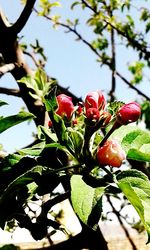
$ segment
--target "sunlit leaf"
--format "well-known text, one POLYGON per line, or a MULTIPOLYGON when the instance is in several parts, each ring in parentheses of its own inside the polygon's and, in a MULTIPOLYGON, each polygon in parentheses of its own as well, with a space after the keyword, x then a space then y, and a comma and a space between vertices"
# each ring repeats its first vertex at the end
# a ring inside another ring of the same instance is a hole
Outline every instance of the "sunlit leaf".
POLYGON ((134 207, 139 215, 148 234, 148 243, 150 240, 150 182, 147 176, 141 172, 136 170, 127 170, 117 175, 117 183, 119 187, 127 198, 131 203, 134 207))
POLYGON ((28 112, 20 111, 22 112, 20 112, 16 115, 14 115, 6 117, 1 117, 0 120, 0 133, 1 133, 8 129, 9 128, 25 121, 30 120, 36 117, 32 114, 28 112))
POLYGON ((101 215, 102 209, 102 197, 104 193, 105 189, 105 187, 95 188, 93 188, 88 185, 82 180, 82 176, 78 175, 74 175, 71 179, 71 197, 72 203, 74 210, 81 220, 82 222, 91 227, 96 228, 97 225, 101 215))

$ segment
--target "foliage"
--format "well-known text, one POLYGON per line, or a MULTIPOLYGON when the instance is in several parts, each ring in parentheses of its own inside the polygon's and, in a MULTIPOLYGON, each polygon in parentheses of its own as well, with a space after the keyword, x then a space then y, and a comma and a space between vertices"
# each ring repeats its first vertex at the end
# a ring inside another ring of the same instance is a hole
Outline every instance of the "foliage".
MULTIPOLYGON (((51 89, 44 99, 44 103, 52 123, 50 128, 46 128, 39 126, 39 140, 38 144, 32 147, 21 150, 14 154, 8 156, 1 160, 0 189, 0 212, 1 216, 0 227, 4 229, 7 222, 12 219, 16 219, 21 227, 27 227, 35 239, 41 239, 46 235, 47 225, 52 226, 55 230, 61 229, 61 225, 53 223, 47 218, 47 214, 51 207, 51 199, 46 202, 47 206, 47 211, 41 213, 43 218, 40 222, 40 214, 36 219, 36 223, 32 224, 32 219, 26 214, 24 209, 30 201, 34 202, 35 197, 50 193, 55 189, 65 176, 70 177, 71 189, 71 199, 74 210, 82 222, 95 229, 102 214, 103 208, 103 195, 112 195, 112 184, 121 190, 137 211, 149 236, 150 231, 149 212, 150 201, 149 187, 150 183, 146 175, 139 171, 135 170, 121 170, 117 171, 110 166, 103 166, 98 162, 95 154, 99 146, 103 145, 110 135, 119 141, 126 153, 126 158, 142 161, 150 162, 150 133, 133 126, 120 126, 117 121, 116 102, 114 106, 113 117, 114 125, 109 129, 107 133, 97 140, 97 136, 103 127, 109 125, 104 123, 103 116, 97 120, 88 120, 88 115, 86 118, 86 110, 84 106, 79 114, 77 107, 69 120, 65 119, 64 115, 61 116, 56 113, 58 106, 56 96, 56 87, 51 89), (43 229, 36 234, 39 226, 43 229), (76 118, 76 124, 72 123, 76 118)), ((105 109, 105 105, 100 105, 105 102, 104 97, 99 94, 101 99, 94 99, 90 104, 96 106, 100 113, 105 109), (99 105, 96 104, 96 100, 99 105)), ((5 129, 14 125, 14 116, 8 117, 9 123, 5 129)), ((86 102, 90 99, 97 97, 96 92, 92 92, 93 95, 87 95, 86 102)), ((57 196, 56 203, 60 201, 63 193, 57 196)), ((29 86, 29 80, 24 82, 29 86)), ((20 117, 24 122, 24 116, 20 117)), ((71 101, 68 97, 66 101, 71 101)), ((72 105, 67 107, 72 109, 72 105)), ((113 105, 111 105, 111 110, 113 109, 113 105)), ((39 78, 41 82, 40 74, 39 78)))
MULTIPOLYGON (((138 104, 138 112, 133 112, 133 107, 125 111, 124 123, 119 120, 119 113, 124 117, 124 112, 119 111, 128 106, 121 101, 115 100, 116 82, 116 76, 122 80, 144 98, 141 105, 142 112, 141 116, 148 130, 150 127, 149 110, 150 112, 149 97, 136 87, 146 78, 146 71, 150 65, 149 37, 150 25, 150 11, 140 3, 140 6, 135 5, 133 0, 112 0, 108 1, 102 0, 81 0, 70 3, 72 12, 77 8, 88 13, 85 17, 85 24, 94 35, 91 41, 86 40, 79 31, 80 17, 73 20, 67 19, 63 22, 60 15, 52 15, 53 8, 61 6, 59 1, 40 0, 35 13, 53 23, 54 27, 60 26, 73 33, 79 41, 83 42, 97 57, 97 61, 102 66, 107 66, 112 74, 112 84, 109 94, 111 101, 106 103, 102 92, 93 91, 80 103, 73 93, 71 97, 68 89, 61 88, 53 78, 48 77, 44 70, 47 58, 38 40, 33 44, 27 45, 22 43, 19 48, 32 59, 36 67, 34 74, 29 74, 30 70, 25 71, 27 67, 18 57, 18 51, 10 51, 20 42, 13 28, 18 28, 18 21, 10 28, 2 25, 1 36, 6 35, 7 39, 13 43, 6 54, 7 48, 3 48, 5 41, 0 44, 0 51, 2 55, 2 65, 13 61, 10 55, 14 55, 14 61, 15 71, 11 72, 20 86, 20 95, 29 109, 29 113, 22 111, 12 116, 0 117, 0 133, 22 122, 34 119, 37 126, 37 137, 34 144, 11 154, 5 154, 0 147, 0 227, 4 229, 16 220, 19 227, 28 229, 35 240, 40 240, 47 236, 49 227, 53 228, 53 233, 59 230, 67 234, 67 230, 51 211, 53 206, 70 197, 73 208, 81 223, 96 231, 99 221, 103 216, 103 209, 104 197, 119 197, 118 194, 122 194, 125 198, 136 210, 148 235, 148 244, 150 240, 150 221, 149 217, 150 201, 150 178, 148 165, 150 161, 150 132, 136 125, 130 125, 126 123, 136 122, 140 115, 140 108, 138 104), (122 44, 127 50, 136 52, 136 60, 127 63, 129 73, 133 75, 130 82, 118 71, 116 60, 117 44, 122 44), (101 148, 105 145, 111 145, 117 139, 117 149, 126 154, 126 161, 110 146, 108 151, 104 146, 105 159, 109 157, 109 166, 101 162, 101 157, 97 157, 97 152, 101 152, 101 148), (30 208, 30 204, 39 204, 40 213, 38 214, 30 208), (61 182, 65 191, 56 193, 56 189, 61 182), (128 165, 127 161, 141 166, 140 170, 134 169, 134 165, 128 165), (119 164, 113 164, 114 159, 117 153, 119 164), (62 106, 61 100, 60 96, 66 97, 62 106), (133 9, 136 9, 136 19, 133 15, 133 9), (47 201, 42 199, 48 194, 47 201), (9 30, 11 32, 9 40, 9 30), (48 116, 48 121, 44 118, 48 116)), ((25 6, 23 14, 31 3, 31 1, 20 0, 25 6)), ((0 108, 8 103, 0 100, 0 108)), ((20 18, 23 23, 25 18, 22 14, 20 18)))

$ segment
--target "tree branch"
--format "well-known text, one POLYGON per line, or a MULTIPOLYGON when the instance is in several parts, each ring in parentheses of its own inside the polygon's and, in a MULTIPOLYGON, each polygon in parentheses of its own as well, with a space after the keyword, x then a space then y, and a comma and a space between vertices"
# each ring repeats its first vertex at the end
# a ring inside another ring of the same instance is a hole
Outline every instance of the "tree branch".
POLYGON ((145 98, 149 101, 150 101, 150 97, 149 97, 141 91, 135 87, 136 86, 132 84, 124 77, 117 71, 115 71, 115 74, 128 85, 131 89, 135 90, 138 94, 145 98))
POLYGON ((111 62, 112 66, 112 80, 111 84, 112 82, 110 93, 109 91, 110 99, 111 102, 114 101, 115 98, 114 93, 115 95, 116 81, 115 73, 116 69, 116 58, 115 43, 115 32, 113 28, 111 30, 110 36, 111 34, 111 48, 112 58, 111 62))
POLYGON ((36 1, 37 0, 27 0, 26 4, 20 16, 16 22, 10 27, 10 29, 13 33, 18 34, 24 27, 30 16, 32 12, 32 9, 36 1))
POLYGON ((10 25, 9 24, 2 10, 0 8, 0 30, 3 30, 8 29, 6 28, 10 25))
MULTIPOLYGON (((61 26, 67 29, 68 29, 68 31, 73 33, 77 36, 78 40, 80 40, 86 45, 101 59, 102 59, 102 57, 100 53, 98 53, 98 51, 86 40, 81 36, 75 28, 72 28, 66 24, 65 24, 61 22, 56 22, 56 24, 61 26)), ((150 97, 149 97, 133 85, 123 76, 117 71, 115 70, 113 73, 113 77, 115 77, 115 74, 127 84, 130 88, 134 90, 140 95, 150 101, 150 97)), ((111 71, 112 69, 112 63, 110 63, 106 61, 103 63, 108 66, 111 71)), ((51 21, 53 21, 51 17, 44 15, 45 18, 51 21)), ((38 11, 34 9, 35 12, 38 13, 38 11)))
POLYGON ((41 212, 40 214, 37 218, 37 222, 41 221, 41 218, 46 217, 47 217, 47 214, 49 210, 50 210, 52 206, 56 205, 56 204, 61 202, 65 200, 66 199, 68 199, 70 195, 70 191, 66 191, 65 193, 59 195, 54 198, 47 201, 41 205, 41 212))
POLYGON ((137 40, 130 37, 126 32, 122 31, 114 25, 108 21, 106 20, 104 20, 105 22, 106 23, 111 26, 111 27, 117 31, 117 33, 125 38, 129 41, 132 48, 136 48, 139 52, 140 51, 145 54, 146 59, 149 59, 150 57, 150 51, 147 50, 147 47, 142 44, 140 44, 137 40))
POLYGON ((6 64, 0 67, 0 77, 1 77, 6 73, 11 72, 15 67, 15 63, 8 63, 10 64, 6 64))
MULTIPOLYGON (((111 26, 114 30, 116 30, 118 34, 119 34, 125 38, 129 41, 132 48, 136 48, 139 52, 140 51, 145 54, 145 58, 148 59, 150 58, 150 51, 148 51, 146 46, 143 44, 139 43, 136 39, 132 38, 125 32, 121 30, 110 22, 108 20, 104 19, 103 21, 107 24, 111 26)), ((95 14, 100 14, 98 13, 100 12, 95 9, 84 0, 81 0, 83 4, 95 14)), ((104 0, 103 4, 106 6, 106 2, 104 0)))
POLYGON ((69 239, 51 246, 47 246, 49 247, 34 249, 37 250, 62 250, 66 249, 77 250, 86 249, 95 250, 99 249, 104 250, 108 250, 107 243, 104 238, 102 233, 99 228, 95 231, 90 228, 89 228, 86 226, 84 226, 84 230, 83 230, 78 234, 70 238, 69 239))
POLYGON ((20 92, 20 90, 18 89, 10 89, 2 87, 0 87, 0 94, 4 94, 18 97, 21 97, 20 92))
MULTIPOLYGON (((81 34, 79 34, 77 30, 75 29, 77 28, 73 28, 66 24, 58 21, 57 20, 56 24, 65 28, 70 32, 74 33, 77 37, 78 40, 80 40, 88 46, 99 58, 99 53, 95 50, 93 46, 82 37, 81 34)), ((52 22, 53 22, 53 20, 50 16, 44 15, 43 15, 46 19, 52 22)), ((38 14, 38 12, 34 7, 34 11, 38 14)))

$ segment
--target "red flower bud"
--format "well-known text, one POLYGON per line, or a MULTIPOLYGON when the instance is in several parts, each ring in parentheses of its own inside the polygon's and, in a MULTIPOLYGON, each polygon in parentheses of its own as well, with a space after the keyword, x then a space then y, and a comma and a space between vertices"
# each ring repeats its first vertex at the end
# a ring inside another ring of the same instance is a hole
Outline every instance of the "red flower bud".
POLYGON ((96 108, 88 108, 86 111, 86 116, 88 120, 92 121, 95 120, 93 121, 98 121, 100 117, 100 113, 98 109, 96 108))
POLYGON ((118 142, 115 140, 108 140, 110 141, 106 141, 103 146, 98 148, 97 155, 97 159, 99 164, 104 166, 109 165, 113 167, 120 167, 122 163, 122 162, 125 158, 125 153, 118 142))
POLYGON ((78 124, 78 123, 77 119, 76 119, 72 120, 73 127, 74 126, 78 124))
POLYGON ((61 94, 56 97, 57 98, 58 108, 56 111, 56 114, 60 115, 63 119, 65 117, 69 120, 70 120, 74 110, 74 106, 72 100, 72 98, 64 94, 61 94))
POLYGON ((83 106, 80 104, 79 104, 76 112, 77 112, 78 116, 79 115, 83 112, 83 106))
POLYGON ((88 110, 90 108, 95 108, 99 110, 101 109, 105 109, 104 108, 106 104, 106 102, 104 96, 101 91, 95 91, 91 92, 86 96, 84 105, 86 110, 88 110))
POLYGON ((129 123, 137 121, 141 114, 141 109, 139 104, 135 102, 131 102, 131 103, 126 104, 121 107, 118 111, 116 115, 117 116, 117 120, 120 124, 125 125, 129 123))
POLYGON ((52 126, 52 121, 50 119, 48 122, 48 127, 51 128, 52 126))

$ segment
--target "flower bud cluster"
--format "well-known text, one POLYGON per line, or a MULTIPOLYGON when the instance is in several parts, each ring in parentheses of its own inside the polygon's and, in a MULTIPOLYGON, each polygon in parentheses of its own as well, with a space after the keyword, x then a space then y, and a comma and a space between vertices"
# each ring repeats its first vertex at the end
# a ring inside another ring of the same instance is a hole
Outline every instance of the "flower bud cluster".
MULTIPOLYGON (((64 94, 61 94, 56 97, 58 107, 56 111, 56 114, 62 117, 66 121, 71 123, 73 127, 78 126, 78 122, 80 118, 84 126, 84 122, 85 122, 85 126, 90 123, 90 127, 98 126, 95 129, 100 129, 101 127, 105 127, 109 124, 112 119, 111 115, 106 109, 106 101, 104 96, 101 91, 93 91, 88 94, 85 98, 84 104, 79 104, 78 106, 74 106, 73 102, 71 97, 64 94), (85 121, 89 121, 87 124, 85 121), (84 119, 86 116, 86 120, 84 119)), ((98 147, 97 151, 96 156, 97 161, 100 166, 104 166, 108 165, 114 167, 121 167, 122 162, 125 158, 125 153, 119 144, 116 140, 109 140, 108 137, 110 136, 110 131, 108 131, 109 136, 107 134, 103 139, 98 147)), ((129 124, 129 123, 137 121, 141 114, 141 109, 139 104, 135 102, 131 102, 120 107, 118 111, 116 112, 116 116, 114 120, 114 126, 111 126, 115 129, 120 126, 129 124)), ((50 128, 52 126, 52 122, 50 120, 48 124, 50 128)), ((112 132, 114 131, 112 128, 112 132)))

